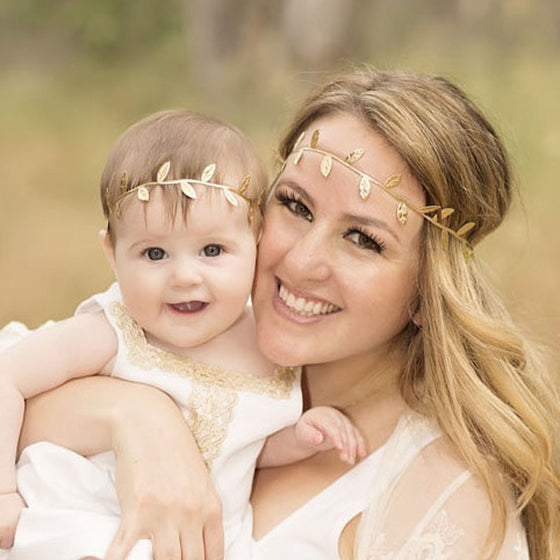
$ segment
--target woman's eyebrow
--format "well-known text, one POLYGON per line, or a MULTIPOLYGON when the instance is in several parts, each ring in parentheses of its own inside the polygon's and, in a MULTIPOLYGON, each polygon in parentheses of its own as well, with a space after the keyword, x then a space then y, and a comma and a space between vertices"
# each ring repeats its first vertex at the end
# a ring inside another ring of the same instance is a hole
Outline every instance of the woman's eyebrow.
MULTIPOLYGON (((400 245, 401 241, 399 237, 395 232, 384 220, 374 217, 346 213, 343 216, 343 220, 349 222, 369 227, 373 226, 388 232, 400 245)), ((290 179, 283 179, 281 183, 296 192, 303 200, 313 206, 314 201, 313 197, 296 182, 290 179)))
POLYGON ((375 217, 371 217, 367 216, 350 214, 344 214, 343 216, 344 220, 352 223, 356 223, 364 226, 369 227, 373 226, 383 230, 390 234, 396 241, 399 245, 401 242, 400 238, 390 226, 390 225, 383 220, 375 217))
POLYGON ((288 179, 283 179, 277 182, 277 185, 283 185, 288 187, 294 191, 305 201, 313 205, 314 201, 312 196, 303 188, 296 182, 292 180, 288 179))

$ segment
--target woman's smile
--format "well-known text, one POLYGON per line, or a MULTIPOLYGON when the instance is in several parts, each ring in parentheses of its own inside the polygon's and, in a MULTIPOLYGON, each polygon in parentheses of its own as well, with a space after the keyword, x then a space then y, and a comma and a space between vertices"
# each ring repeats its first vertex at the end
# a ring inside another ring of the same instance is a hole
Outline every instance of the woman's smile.
POLYGON ((285 307, 300 317, 311 318, 315 318, 331 314, 340 311, 341 308, 325 300, 299 293, 289 288, 277 278, 278 298, 285 307))

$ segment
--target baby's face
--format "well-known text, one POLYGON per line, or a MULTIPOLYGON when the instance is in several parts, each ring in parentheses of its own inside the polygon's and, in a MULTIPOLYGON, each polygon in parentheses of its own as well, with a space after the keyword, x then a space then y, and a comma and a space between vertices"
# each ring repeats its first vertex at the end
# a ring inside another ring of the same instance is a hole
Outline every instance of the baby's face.
POLYGON ((132 195, 126 201, 121 218, 114 225, 114 248, 109 252, 126 307, 131 317, 138 323, 152 343, 174 352, 200 345, 223 334, 243 313, 251 290, 256 258, 256 239, 248 222, 246 203, 240 199, 237 207, 228 203, 223 194, 215 189, 198 187, 198 199, 191 200, 185 221, 180 208, 174 217, 169 217, 160 188, 151 189, 149 202, 142 202, 132 195))

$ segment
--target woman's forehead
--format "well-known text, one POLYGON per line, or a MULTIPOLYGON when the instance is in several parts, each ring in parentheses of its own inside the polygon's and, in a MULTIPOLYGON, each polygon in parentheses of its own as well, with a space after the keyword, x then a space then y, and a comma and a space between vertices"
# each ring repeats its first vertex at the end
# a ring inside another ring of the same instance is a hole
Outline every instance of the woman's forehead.
MULTIPOLYGON (((321 117, 312 122, 305 131, 305 136, 301 146, 309 145, 312 140, 313 134, 318 134, 318 147, 346 161, 352 153, 360 152, 359 160, 350 163, 356 170, 374 178, 377 183, 383 184, 391 178, 398 177, 398 184, 393 191, 396 195, 400 195, 413 205, 420 206, 425 202, 425 195, 417 180, 412 176, 405 162, 398 152, 380 133, 373 130, 371 126, 361 118, 352 114, 339 112, 321 117)), ((356 183, 356 193, 360 194, 359 179, 356 183)), ((351 172, 342 170, 350 179, 351 172)), ((372 186, 372 194, 379 190, 372 186)), ((338 167, 333 164, 333 171, 338 167)))

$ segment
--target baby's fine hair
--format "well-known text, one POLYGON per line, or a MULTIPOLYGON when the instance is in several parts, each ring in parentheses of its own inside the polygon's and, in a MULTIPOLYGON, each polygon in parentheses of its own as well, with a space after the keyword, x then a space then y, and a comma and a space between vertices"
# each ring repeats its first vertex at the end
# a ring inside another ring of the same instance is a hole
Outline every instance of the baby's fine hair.
MULTIPOLYGON (((180 179, 199 179, 205 167, 212 163, 216 163, 216 170, 212 179, 214 183, 226 184, 226 177, 237 176, 240 180, 247 175, 251 178, 245 194, 248 198, 260 201, 269 181, 266 168, 251 142, 237 127, 208 116, 184 110, 166 110, 147 116, 124 131, 115 142, 109 154, 101 177, 100 190, 103 212, 108 221, 110 234, 112 221, 116 219, 112 211, 121 193, 121 179, 125 170, 127 175, 126 191, 130 190, 144 183, 155 181, 159 168, 167 161, 171 162, 167 180, 180 179)), ((189 199, 176 188, 166 188, 163 193, 173 214, 180 207, 185 214, 189 199)), ((253 223, 255 228, 260 227, 261 213, 256 211, 253 223)), ((228 185, 235 189, 240 185, 228 185)))

